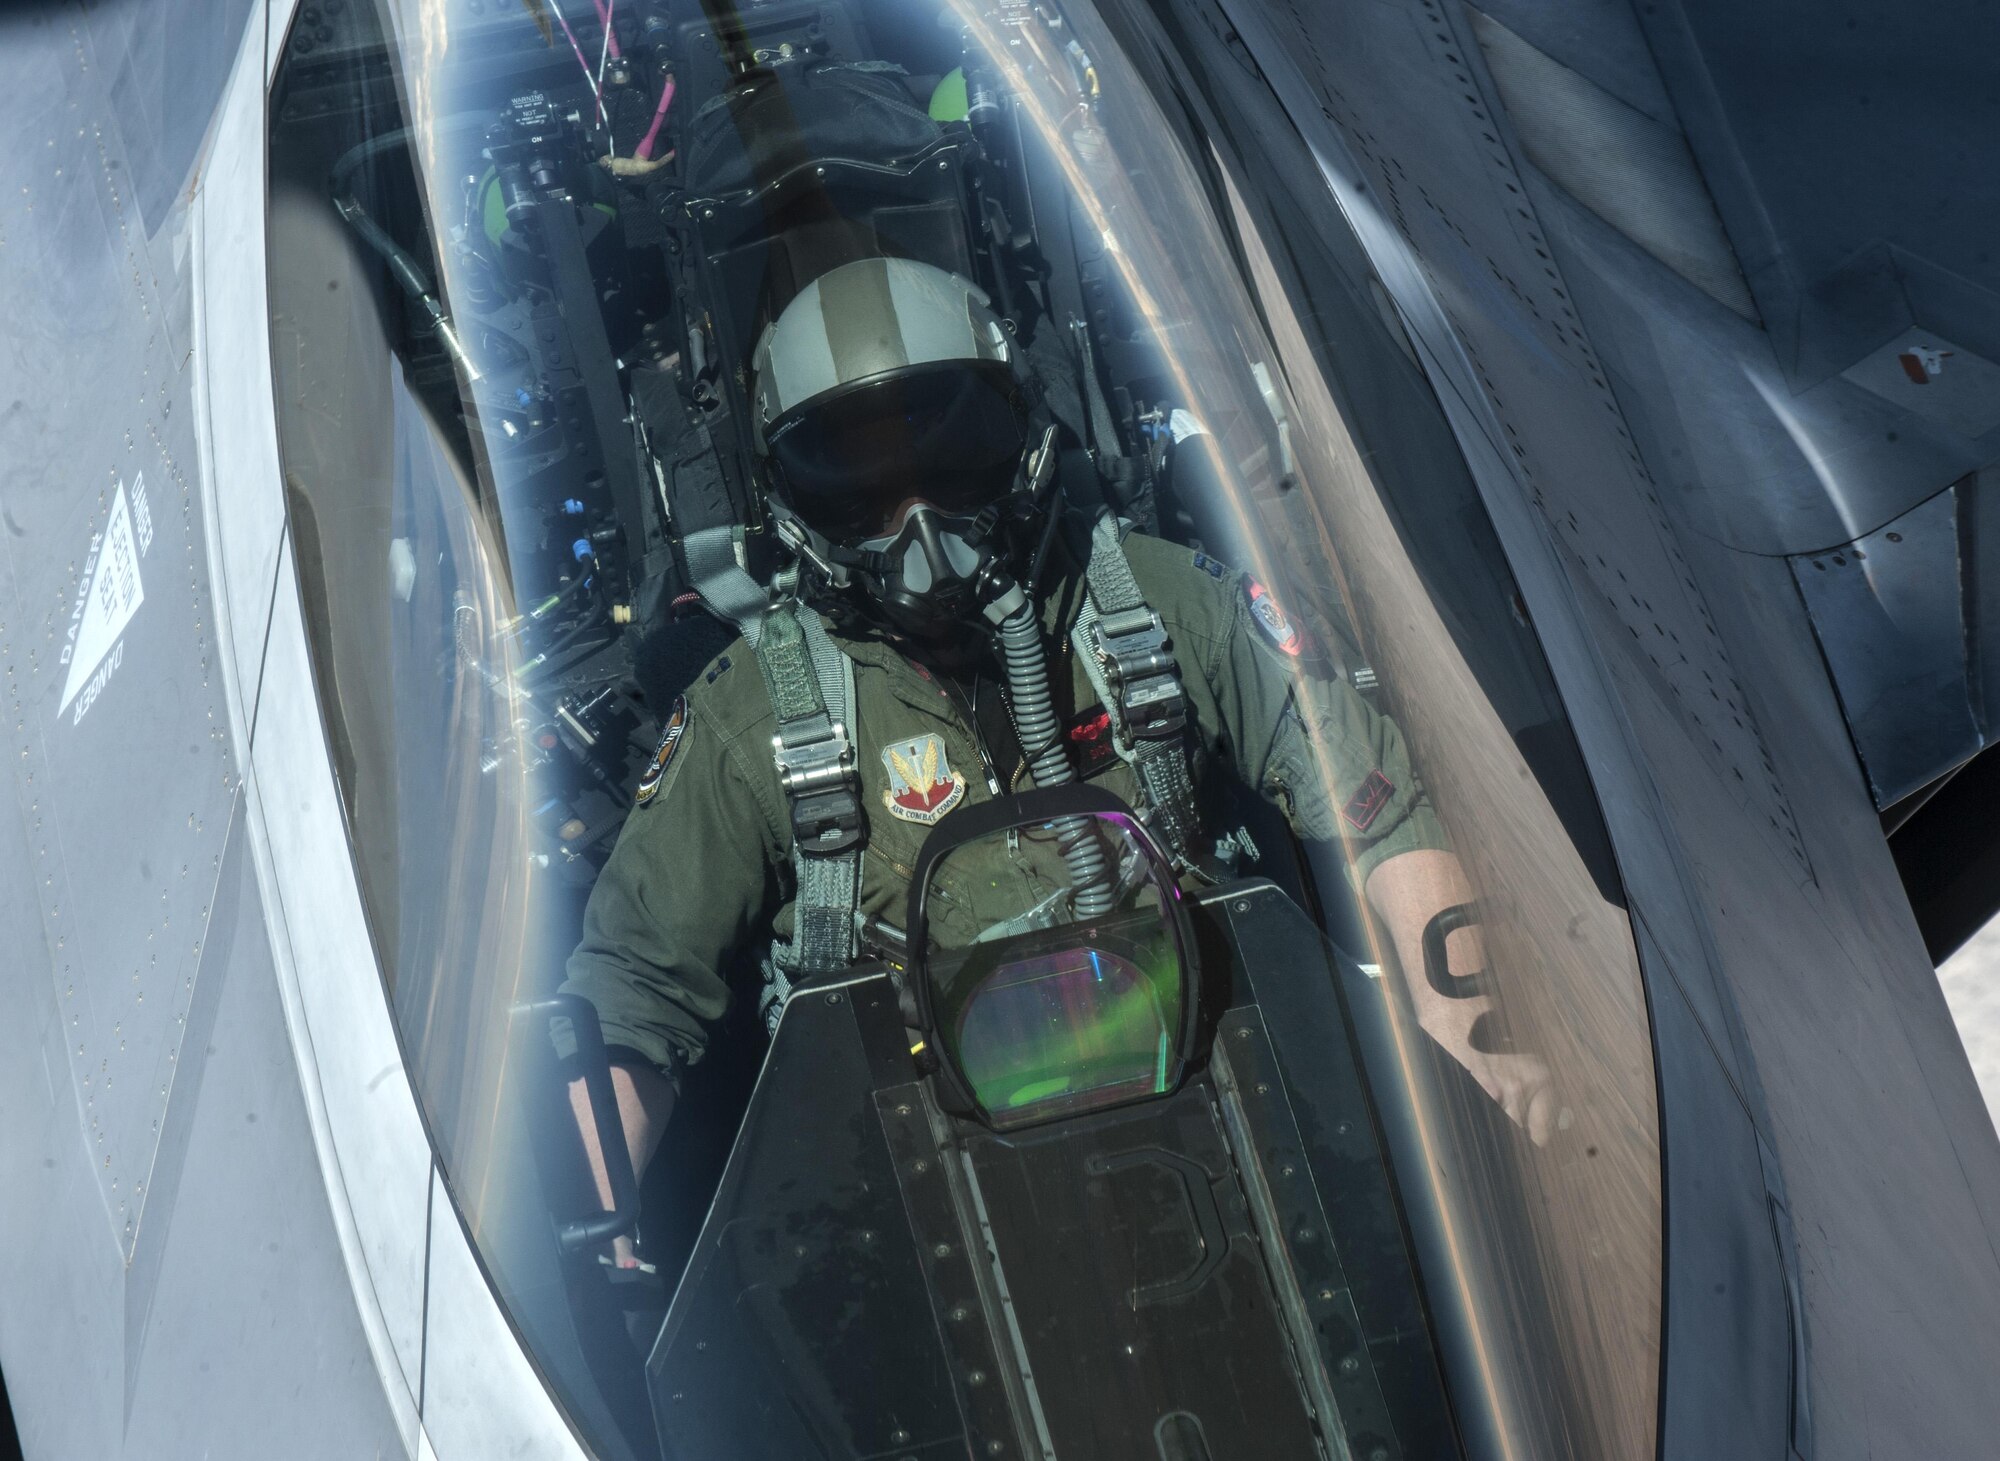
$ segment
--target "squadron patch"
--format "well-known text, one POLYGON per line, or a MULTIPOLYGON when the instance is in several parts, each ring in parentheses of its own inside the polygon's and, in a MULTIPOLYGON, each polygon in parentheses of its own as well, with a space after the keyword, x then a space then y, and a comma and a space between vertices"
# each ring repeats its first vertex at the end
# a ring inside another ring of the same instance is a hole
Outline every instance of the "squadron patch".
POLYGON ((883 794, 884 805, 893 816, 922 825, 934 824, 962 800, 967 787, 963 775, 949 766, 942 738, 933 732, 885 746, 881 753, 890 784, 883 794))
POLYGON ((1245 577, 1244 584, 1250 614, 1259 629, 1274 647, 1288 656, 1299 657, 1303 649, 1302 637, 1266 588, 1257 580, 1245 577))
POLYGON ((1395 786, 1378 768, 1370 772, 1354 795, 1342 808, 1342 817, 1358 831, 1365 832, 1388 804, 1395 791, 1395 786))
POLYGON ((677 697, 664 725, 661 741, 636 790, 636 804, 644 806, 657 794, 665 773, 683 739, 688 723, 688 709, 685 696, 677 697))

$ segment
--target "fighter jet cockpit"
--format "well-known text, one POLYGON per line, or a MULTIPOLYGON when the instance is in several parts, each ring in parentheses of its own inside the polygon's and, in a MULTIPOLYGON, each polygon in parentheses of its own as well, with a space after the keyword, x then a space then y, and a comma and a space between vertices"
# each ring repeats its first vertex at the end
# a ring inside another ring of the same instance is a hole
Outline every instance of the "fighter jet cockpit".
POLYGON ((1496 531, 1398 314, 1316 179, 1282 175, 1216 75, 1240 65, 1218 11, 1166 0, 316 0, 285 37, 269 92, 271 331, 289 529, 353 857, 387 997, 455 1206, 520 1342, 588 1453, 608 1461, 1015 1457, 1070 1461, 1651 1456, 1661 1349, 1662 1220, 1653 1048, 1630 924, 1595 796, 1496 531))

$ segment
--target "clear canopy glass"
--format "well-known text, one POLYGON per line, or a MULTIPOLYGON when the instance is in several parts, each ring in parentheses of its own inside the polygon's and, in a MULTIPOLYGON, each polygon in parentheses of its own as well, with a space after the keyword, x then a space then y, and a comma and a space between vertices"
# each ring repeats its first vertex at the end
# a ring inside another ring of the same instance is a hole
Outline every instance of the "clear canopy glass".
MULTIPOLYGON (((292 536, 350 840, 387 988, 453 1198, 520 1336, 584 1443, 601 1457, 672 1457, 737 1413, 725 1397, 659 1393, 676 1279, 696 1248, 766 1049, 753 972, 773 929, 750 930, 706 1059, 679 1072, 679 1105, 643 1178, 636 1260, 559 1236, 599 1203, 541 1000, 559 985, 591 891, 687 689, 747 652, 697 583, 698 533, 773 598, 796 591, 799 567, 764 508, 770 469, 749 428, 753 349, 781 305, 834 263, 871 255, 920 259, 976 283, 1011 334, 1064 456, 1058 489, 1076 512, 1108 506, 1242 600, 1242 630, 1299 688, 1392 728, 1409 770, 1354 784, 1331 720, 1304 715, 1291 791, 1249 784, 1210 735, 1202 858, 1181 879, 1191 899, 1244 876, 1269 879, 1307 933, 1244 987, 1311 981, 1355 1052, 1366 1095, 1344 1119, 1375 1135, 1390 1218, 1374 1240, 1413 1276, 1409 1302, 1451 1414, 1398 1420, 1391 1377, 1383 1454, 1414 1454, 1440 1434, 1470 1454, 1633 1459, 1653 1454, 1661 1338, 1660 1170, 1651 1040, 1630 927, 1587 776, 1507 564, 1435 400, 1333 215, 1253 147, 1204 129, 1201 93, 1229 66, 1140 3, 1000 0, 622 0, 352 1, 302 10, 271 86, 269 260, 276 394, 292 536), (1406 812, 1418 790, 1435 818, 1428 938, 1398 936, 1367 829, 1406 812), (1308 782, 1341 794, 1315 808, 1292 794, 1308 782)), ((1163 1090, 1160 1032, 1180 1025, 1140 952, 1048 948, 995 970, 951 1011, 958 1056, 1032 1106, 1071 1073, 1020 1064, 1034 1031, 1065 1030, 1103 1088, 1163 1090)), ((651 875, 726 898, 704 846, 687 844, 651 875)), ((1136 1454, 1200 1428, 1175 1410, 1152 1432, 1112 1438, 1136 1454)), ((1227 1094, 1230 1064, 1197 1052, 1194 1073, 1227 1094)), ((856 1342, 915 1319, 865 1312, 856 1342)), ((1065 728, 1087 776, 1092 724, 1065 728)), ((1185 677, 1203 661, 1193 641, 1175 645, 1185 677)), ((1336 1141, 1307 1123, 1310 1162, 1336 1141)), ((993 793, 964 767, 968 806, 993 793)))

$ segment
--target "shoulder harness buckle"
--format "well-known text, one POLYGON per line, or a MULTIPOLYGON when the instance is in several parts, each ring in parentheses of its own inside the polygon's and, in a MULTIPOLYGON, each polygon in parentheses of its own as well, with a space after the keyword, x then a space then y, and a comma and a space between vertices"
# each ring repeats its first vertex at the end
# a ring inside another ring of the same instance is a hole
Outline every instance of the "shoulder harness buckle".
POLYGON ((860 793, 860 778, 846 725, 823 715, 787 724, 771 740, 781 787, 789 801, 795 846, 806 855, 821 856, 839 854, 859 845, 865 830, 860 793))
POLYGON ((1116 692, 1122 726, 1133 740, 1161 740, 1180 735, 1186 723, 1186 701, 1168 636, 1158 614, 1144 605, 1100 616, 1096 626, 1097 649, 1112 689, 1116 692))

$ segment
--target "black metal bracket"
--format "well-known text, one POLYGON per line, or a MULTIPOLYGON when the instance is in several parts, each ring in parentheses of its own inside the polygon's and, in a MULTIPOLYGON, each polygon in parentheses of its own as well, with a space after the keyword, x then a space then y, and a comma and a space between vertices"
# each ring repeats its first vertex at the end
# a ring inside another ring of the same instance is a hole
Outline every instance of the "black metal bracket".
POLYGON ((1447 941, 1450 933, 1479 923, 1478 909, 1472 902, 1450 905, 1433 916, 1426 925, 1422 935, 1422 955, 1426 981, 1437 994, 1449 999, 1470 999, 1490 992, 1482 971, 1463 976, 1454 976, 1450 970, 1447 952, 1447 941))
POLYGON ((589 1098, 595 1130, 612 1194, 612 1208, 584 1217, 556 1221, 558 1243, 565 1254, 582 1251, 633 1231, 639 1215, 640 1193, 612 1082, 608 1053, 595 1007, 579 995, 558 992, 514 1007, 516 1017, 532 1017, 547 1022, 560 1018, 569 1020, 576 1047, 576 1060, 589 1098))

